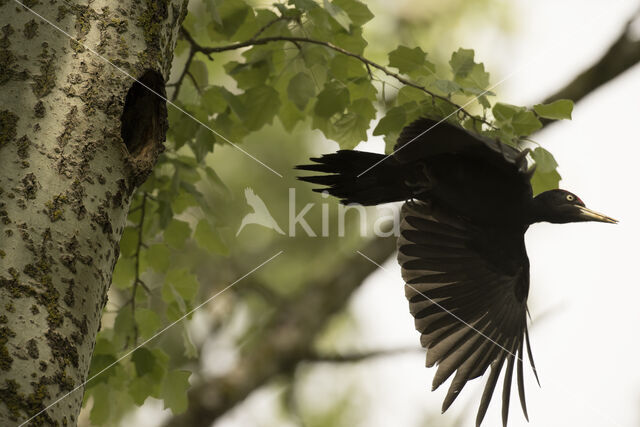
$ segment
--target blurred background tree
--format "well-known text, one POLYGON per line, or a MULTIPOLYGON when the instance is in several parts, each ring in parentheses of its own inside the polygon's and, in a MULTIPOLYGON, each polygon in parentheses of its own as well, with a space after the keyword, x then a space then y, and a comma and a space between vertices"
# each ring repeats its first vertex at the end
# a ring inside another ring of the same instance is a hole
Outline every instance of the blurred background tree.
MULTIPOLYGON (((229 425, 292 426, 358 426, 373 402, 367 398, 366 372, 386 359, 423 354, 419 346, 373 347, 359 337, 361 330, 350 309, 354 294, 377 267, 358 254, 357 250, 380 263, 394 255, 395 238, 373 237, 373 224, 380 211, 367 209, 366 236, 360 232, 361 219, 357 210, 346 214, 345 237, 338 236, 338 205, 297 182, 292 167, 320 154, 354 146, 378 134, 386 139, 386 149, 378 137, 358 148, 389 151, 402 127, 420 114, 451 115, 451 121, 515 144, 530 144, 527 137, 548 123, 547 118, 563 118, 571 114, 566 104, 549 113, 497 102, 487 71, 503 67, 498 55, 484 60, 465 48, 465 39, 507 40, 516 29, 513 4, 504 0, 367 2, 294 0, 275 4, 240 0, 192 0, 175 56, 168 96, 178 109, 169 105, 170 128, 166 151, 152 175, 138 191, 121 244, 121 251, 96 347, 90 376, 101 373, 88 384, 81 425, 111 425, 139 423, 174 426, 229 425), (253 224, 238 232, 242 218, 252 211, 244 197, 246 187, 262 199, 285 234, 253 224), (309 203, 313 204, 304 218, 317 236, 312 236, 299 224, 293 237, 289 228, 291 197, 295 197, 295 217, 309 203), (332 44, 328 46, 300 41, 252 42, 270 37, 308 38, 332 44), (424 89, 413 88, 360 59, 366 58, 424 89), (140 343, 146 344, 125 359, 118 358, 140 343), (328 219, 330 233, 322 237, 322 223, 328 219), (330 46, 348 51, 361 58, 345 55, 330 46), (465 113, 455 113, 456 105, 465 105, 465 113), (155 333, 170 325, 157 339, 155 333), (171 409, 160 414, 158 406, 171 409)), ((639 44, 630 35, 630 24, 596 64, 585 70, 575 69, 576 79, 556 95, 540 94, 540 103, 566 98, 577 100, 640 60, 639 44)), ((559 180, 553 155, 538 147, 536 191, 556 186, 559 180)), ((416 408, 415 425, 462 425, 459 416, 440 417, 439 406, 416 408)))

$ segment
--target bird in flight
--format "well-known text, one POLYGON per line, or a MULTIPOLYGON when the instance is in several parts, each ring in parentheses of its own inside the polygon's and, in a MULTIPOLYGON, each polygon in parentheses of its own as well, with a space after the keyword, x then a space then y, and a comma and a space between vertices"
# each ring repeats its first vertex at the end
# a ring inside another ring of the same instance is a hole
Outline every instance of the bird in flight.
POLYGON ((502 393, 502 422, 507 425, 512 380, 515 366, 519 398, 524 415, 528 421, 523 372, 524 346, 532 369, 538 379, 531 351, 526 319, 530 277, 524 235, 530 224, 538 222, 563 223, 589 221, 616 223, 614 219, 590 210, 575 194, 559 189, 547 191, 534 197, 530 181, 536 167, 528 168, 526 153, 495 140, 472 134, 455 125, 421 118, 404 128, 391 156, 348 150, 344 150, 311 159, 315 164, 296 166, 297 169, 324 173, 320 175, 298 177, 303 181, 323 185, 313 191, 327 191, 345 204, 355 203, 365 205, 402 201, 398 259, 405 282, 405 293, 426 353, 426 367, 438 366, 432 385, 433 391, 456 372, 442 406, 442 412, 447 410, 469 380, 482 376, 491 367, 476 418, 477 427, 482 422, 501 372, 506 363, 502 393))

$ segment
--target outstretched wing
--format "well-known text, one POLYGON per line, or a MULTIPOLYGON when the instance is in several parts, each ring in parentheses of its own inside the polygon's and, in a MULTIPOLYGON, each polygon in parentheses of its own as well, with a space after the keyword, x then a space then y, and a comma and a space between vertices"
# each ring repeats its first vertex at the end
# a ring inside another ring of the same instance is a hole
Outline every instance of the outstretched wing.
POLYGON ((491 371, 484 389, 476 421, 479 427, 485 414, 503 366, 506 362, 502 400, 503 425, 507 422, 514 363, 517 367, 517 380, 520 400, 524 414, 528 418, 525 400, 523 373, 523 349, 525 340, 531 365, 535 374, 535 368, 531 355, 526 322, 529 281, 529 267, 522 230, 489 230, 477 227, 439 208, 434 203, 406 202, 402 209, 401 235, 398 241, 399 254, 398 258, 406 284, 405 290, 417 330, 421 333, 421 345, 427 349, 426 366, 439 365, 433 381, 434 390, 456 372, 455 376, 443 403, 443 412, 450 406, 468 381, 482 375, 491 366, 491 371))
POLYGON ((466 153, 472 155, 477 160, 481 159, 508 173, 522 174, 528 177, 534 171, 528 171, 526 159, 527 150, 521 151, 498 140, 484 137, 461 128, 445 121, 439 122, 429 118, 423 117, 412 122, 403 129, 394 148, 394 158, 401 163, 410 163, 418 159, 422 159, 444 153, 466 153))

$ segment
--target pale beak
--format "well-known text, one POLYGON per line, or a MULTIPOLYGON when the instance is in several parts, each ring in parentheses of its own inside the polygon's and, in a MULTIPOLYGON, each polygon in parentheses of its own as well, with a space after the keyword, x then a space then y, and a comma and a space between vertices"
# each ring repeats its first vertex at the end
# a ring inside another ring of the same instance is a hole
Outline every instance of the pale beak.
POLYGON ((605 215, 601 214, 582 206, 577 206, 580 211, 580 217, 586 221, 594 221, 608 223, 614 224, 619 222, 612 218, 605 215))

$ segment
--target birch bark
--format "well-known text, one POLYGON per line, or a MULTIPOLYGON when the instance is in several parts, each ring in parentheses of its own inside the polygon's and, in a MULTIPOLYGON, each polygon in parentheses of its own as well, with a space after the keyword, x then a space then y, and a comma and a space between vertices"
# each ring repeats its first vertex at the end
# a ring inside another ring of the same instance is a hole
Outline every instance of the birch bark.
POLYGON ((0 425, 19 425, 67 394, 71 394, 34 418, 31 425, 75 425, 82 401, 83 383, 86 378, 95 340, 133 190, 145 180, 162 149, 166 127, 166 103, 129 76, 133 76, 158 93, 164 93, 179 27, 186 13, 187 0, 106 1, 0 0, 0 425))

